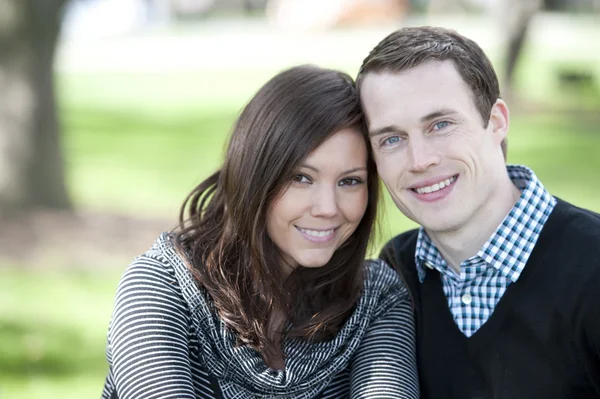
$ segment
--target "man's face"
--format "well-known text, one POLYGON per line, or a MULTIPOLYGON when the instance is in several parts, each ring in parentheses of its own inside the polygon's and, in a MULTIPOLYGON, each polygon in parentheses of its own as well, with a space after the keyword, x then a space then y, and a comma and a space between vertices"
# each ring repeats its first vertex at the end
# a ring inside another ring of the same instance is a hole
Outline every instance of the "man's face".
POLYGON ((474 226, 485 221, 487 213, 496 206, 499 196, 495 193, 501 186, 498 182, 507 175, 500 143, 505 137, 508 124, 508 112, 504 103, 499 99, 493 107, 489 121, 483 121, 473 102, 471 91, 456 70, 451 61, 429 61, 418 66, 399 73, 367 73, 361 87, 361 100, 365 110, 370 138, 379 174, 398 208, 408 217, 421 225, 430 233, 447 233, 474 226))

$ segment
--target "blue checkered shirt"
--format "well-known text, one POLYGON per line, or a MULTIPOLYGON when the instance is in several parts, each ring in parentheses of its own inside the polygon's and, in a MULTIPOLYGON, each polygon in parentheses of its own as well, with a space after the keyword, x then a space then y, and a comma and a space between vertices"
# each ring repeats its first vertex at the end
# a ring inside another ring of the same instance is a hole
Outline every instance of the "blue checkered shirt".
POLYGON ((476 255, 462 262, 459 275, 451 269, 422 227, 419 231, 415 255, 415 260, 420 281, 424 281, 426 272, 430 268, 438 270, 441 276, 444 292, 447 298, 449 308, 458 327, 468 337, 474 334, 489 318, 498 302, 510 284, 517 281, 527 262, 542 229, 556 203, 556 199, 548 193, 532 171, 527 167, 516 165, 507 165, 507 171, 514 185, 521 190, 520 198, 497 229, 479 251, 476 255))

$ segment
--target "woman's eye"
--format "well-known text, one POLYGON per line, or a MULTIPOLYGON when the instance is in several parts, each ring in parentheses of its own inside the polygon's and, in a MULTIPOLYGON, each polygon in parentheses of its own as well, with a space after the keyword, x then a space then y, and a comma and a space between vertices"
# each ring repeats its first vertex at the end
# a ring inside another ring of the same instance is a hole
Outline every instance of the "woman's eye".
POLYGON ((434 130, 439 130, 444 128, 451 124, 447 121, 440 121, 442 122, 437 122, 434 126, 434 130))
POLYGON ((362 184, 364 181, 362 179, 356 178, 345 178, 338 183, 339 186, 351 186, 359 184, 362 184))
POLYGON ((293 180, 294 182, 303 183, 311 183, 310 179, 306 176, 301 174, 298 174, 294 176, 293 180))

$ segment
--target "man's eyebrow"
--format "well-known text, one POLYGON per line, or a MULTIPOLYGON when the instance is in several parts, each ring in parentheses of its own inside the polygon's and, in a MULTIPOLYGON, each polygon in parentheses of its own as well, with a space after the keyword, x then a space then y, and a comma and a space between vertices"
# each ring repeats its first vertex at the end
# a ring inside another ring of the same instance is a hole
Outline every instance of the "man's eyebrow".
POLYGON ((379 128, 369 132, 369 137, 374 137, 382 134, 391 133, 402 133, 402 131, 398 126, 394 125, 390 125, 380 128, 379 128))
POLYGON ((459 114, 456 110, 448 108, 443 108, 445 109, 440 109, 432 112, 420 118, 421 123, 424 123, 440 117, 441 117, 454 114, 459 114))
MULTIPOLYGON (((420 118, 420 122, 424 123, 443 116, 454 115, 459 114, 456 110, 448 108, 445 108, 436 110, 425 115, 420 118)), ((391 133, 403 133, 403 130, 396 125, 390 125, 375 129, 369 132, 369 137, 374 137, 382 134, 391 133)))

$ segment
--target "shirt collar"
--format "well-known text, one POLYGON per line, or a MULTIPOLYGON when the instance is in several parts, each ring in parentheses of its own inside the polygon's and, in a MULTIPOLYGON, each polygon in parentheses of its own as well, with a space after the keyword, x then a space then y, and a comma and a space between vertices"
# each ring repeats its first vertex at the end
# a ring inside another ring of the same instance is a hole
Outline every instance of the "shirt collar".
MULTIPOLYGON (((521 192, 520 198, 499 226, 474 257, 466 260, 462 264, 472 262, 474 258, 478 258, 490 266, 495 268, 513 282, 517 281, 532 251, 542 229, 556 203, 556 199, 550 195, 531 169, 520 165, 507 165, 507 172, 513 183, 521 192)), ((428 269, 434 268, 442 272, 447 271, 448 267, 435 245, 422 227, 419 231, 415 253, 415 261, 419 278, 422 283, 428 269)))

